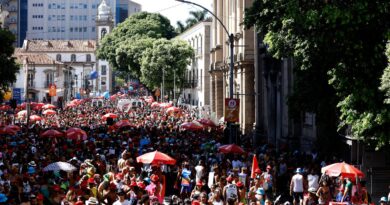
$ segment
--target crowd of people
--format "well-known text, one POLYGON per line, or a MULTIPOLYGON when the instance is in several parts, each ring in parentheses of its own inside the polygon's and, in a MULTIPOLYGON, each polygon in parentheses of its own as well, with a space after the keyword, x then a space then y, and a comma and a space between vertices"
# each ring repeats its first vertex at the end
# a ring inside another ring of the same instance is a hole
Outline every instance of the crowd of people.
POLYGON ((63 205, 100 204, 118 205, 137 204, 222 204, 258 204, 265 205, 289 203, 310 205, 317 204, 327 204, 334 199, 351 204, 370 204, 370 198, 364 183, 348 178, 331 178, 320 174, 320 168, 338 160, 324 158, 314 151, 307 153, 285 149, 276 152, 273 146, 265 144, 254 148, 250 142, 241 144, 246 153, 222 153, 217 150, 224 142, 223 125, 203 125, 202 129, 182 129, 182 123, 199 120, 199 111, 183 107, 172 112, 167 112, 166 107, 152 106, 150 102, 125 112, 120 110, 116 106, 117 99, 111 98, 103 101, 102 106, 94 106, 90 99, 78 100, 62 109, 55 109, 55 114, 43 115, 44 109, 38 107, 32 110, 31 115, 42 116, 42 119, 30 120, 27 127, 25 115, 17 115, 23 108, 3 110, 1 117, 0 178, 0 204, 59 204, 63 205), (138 163, 136 158, 155 149, 177 160, 175 165, 138 163), (44 168, 54 162, 66 162, 77 168, 71 171, 56 170, 44 172, 44 168), (81 128, 87 135, 71 139, 66 133, 69 128, 81 128), (64 135, 48 136, 41 134, 48 130, 57 130, 64 135), (128 120, 131 125, 115 126, 121 120, 128 120), (252 171, 253 155, 258 162, 258 168, 252 171), (113 114, 114 123, 103 116, 109 113, 113 114))

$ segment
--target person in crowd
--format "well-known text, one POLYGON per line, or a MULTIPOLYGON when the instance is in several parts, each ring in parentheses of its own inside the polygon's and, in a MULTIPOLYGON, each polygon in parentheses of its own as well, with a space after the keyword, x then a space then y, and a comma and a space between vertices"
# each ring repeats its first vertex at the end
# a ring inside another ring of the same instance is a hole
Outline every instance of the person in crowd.
POLYGON ((318 204, 328 204, 331 200, 331 193, 330 189, 326 180, 325 180, 323 181, 322 181, 321 185, 318 190, 317 189, 316 195, 318 198, 318 204))
POLYGON ((342 202, 346 202, 351 203, 352 196, 353 184, 349 177, 346 177, 345 180, 346 181, 344 189, 343 197, 341 201, 342 202))
POLYGON ((312 187, 308 189, 308 196, 304 198, 303 205, 316 205, 320 203, 317 203, 317 190, 313 187, 312 187))
POLYGON ((388 205, 388 201, 387 197, 383 196, 384 197, 381 197, 379 202, 380 204, 381 205, 388 205))
POLYGON ((303 194, 304 190, 303 179, 302 170, 301 168, 297 168, 294 176, 292 177, 290 185, 290 195, 293 196, 293 204, 296 205, 300 204, 300 200, 301 202, 303 199, 303 194))

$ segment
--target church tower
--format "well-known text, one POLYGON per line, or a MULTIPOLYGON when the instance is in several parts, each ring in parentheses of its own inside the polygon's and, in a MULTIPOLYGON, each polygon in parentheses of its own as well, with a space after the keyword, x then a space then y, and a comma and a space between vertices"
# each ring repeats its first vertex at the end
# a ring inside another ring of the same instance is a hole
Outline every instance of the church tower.
POLYGON ((113 28, 114 24, 114 19, 112 14, 111 7, 107 5, 107 4, 106 0, 102 0, 99 6, 98 7, 98 13, 96 17, 97 44, 98 43, 99 45, 99 43, 104 36, 108 33, 110 33, 113 28))
MULTIPOLYGON (((111 32, 114 26, 114 20, 110 6, 108 6, 106 0, 102 0, 98 8, 98 12, 96 18, 96 29, 97 35, 96 44, 98 48, 103 37, 107 34, 111 32)), ((96 59, 96 71, 98 72, 97 84, 96 88, 97 88, 96 92, 102 94, 106 92, 112 92, 114 85, 113 72, 109 62, 103 59, 96 59)))

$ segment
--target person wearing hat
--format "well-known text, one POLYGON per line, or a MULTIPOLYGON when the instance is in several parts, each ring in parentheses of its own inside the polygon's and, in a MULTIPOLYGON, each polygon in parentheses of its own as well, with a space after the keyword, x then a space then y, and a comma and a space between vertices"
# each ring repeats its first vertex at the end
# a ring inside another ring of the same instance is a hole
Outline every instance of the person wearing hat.
POLYGON ((296 170, 296 174, 292 177, 290 185, 290 195, 293 196, 293 205, 295 205, 300 204, 300 200, 303 200, 303 194, 304 190, 303 179, 302 170, 301 168, 297 168, 296 170))
POLYGON ((388 200, 387 197, 383 196, 384 197, 381 197, 379 202, 380 204, 381 205, 387 205, 388 204, 388 200))
POLYGON ((93 197, 91 197, 86 201, 86 205, 98 205, 99 203, 97 199, 93 197))
POLYGON ((271 199, 272 195, 273 181, 272 171, 272 167, 269 165, 267 165, 266 170, 267 171, 263 172, 262 177, 264 181, 263 182, 263 187, 266 193, 267 198, 271 199))
POLYGON ((238 192, 237 187, 234 183, 233 185, 233 178, 234 177, 230 176, 226 178, 227 184, 223 189, 223 194, 225 201, 226 204, 227 202, 227 200, 231 198, 234 198, 236 201, 238 198, 238 192))
POLYGON ((239 180, 236 184, 236 185, 238 189, 238 201, 243 203, 246 204, 246 191, 244 183, 240 181, 239 180))
POLYGON ((258 202, 262 205, 266 204, 265 203, 265 200, 266 198, 264 189, 261 187, 257 189, 255 193, 255 197, 257 202, 258 202))
POLYGON ((131 204, 129 200, 126 199, 126 192, 122 189, 118 189, 117 194, 118 198, 119 199, 112 204, 115 205, 129 205, 131 204))
POLYGON ((88 182, 88 184, 89 196, 97 198, 97 190, 98 192, 97 188, 96 183, 93 177, 92 177, 87 180, 88 182))
POLYGON ((310 187, 308 190, 308 196, 304 198, 303 205, 316 205, 317 203, 317 198, 316 193, 317 195, 317 191, 314 187, 310 187))
POLYGON ((160 203, 164 202, 163 201, 162 192, 161 194, 162 188, 162 186, 160 182, 160 178, 155 174, 152 174, 150 177, 151 182, 145 189, 147 190, 150 197, 150 198, 155 197, 157 197, 160 203))

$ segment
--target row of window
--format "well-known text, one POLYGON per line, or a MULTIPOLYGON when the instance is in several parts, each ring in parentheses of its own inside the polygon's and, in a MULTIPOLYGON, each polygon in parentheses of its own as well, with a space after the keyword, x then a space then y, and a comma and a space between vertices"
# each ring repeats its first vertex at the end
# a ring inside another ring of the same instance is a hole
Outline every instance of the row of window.
POLYGON ((76 3, 72 3, 74 4, 70 4, 70 9, 87 9, 88 7, 88 5, 83 3, 77 3, 79 4, 76 3))
POLYGON ((53 27, 48 27, 48 32, 65 32, 65 27, 57 27, 51 26, 53 27))
POLYGON ((70 15, 70 20, 72 21, 73 20, 78 21, 76 20, 81 21, 87 21, 87 15, 70 15))
POLYGON ((56 3, 50 3, 49 5, 48 3, 48 8, 51 9, 65 9, 65 3, 58 4, 56 3))
MULTIPOLYGON (((86 57, 85 58, 86 62, 91 62, 91 56, 92 55, 88 54, 84 56, 86 57)), ((76 54, 71 54, 71 60, 72 62, 76 62, 77 58, 76 59, 76 54)), ((57 54, 56 56, 56 60, 58 61, 62 61, 62 57, 61 54, 57 54)))
POLYGON ((33 20, 35 18, 43 18, 43 15, 32 15, 33 20))
POLYGON ((43 30, 43 27, 32 27, 32 30, 43 30))
POLYGON ((65 15, 49 15, 48 18, 49 21, 54 20, 61 21, 65 21, 65 15))
POLYGON ((87 27, 70 27, 70 32, 87 32, 87 27))
POLYGON ((32 6, 35 7, 43 7, 43 3, 33 3, 32 6))

